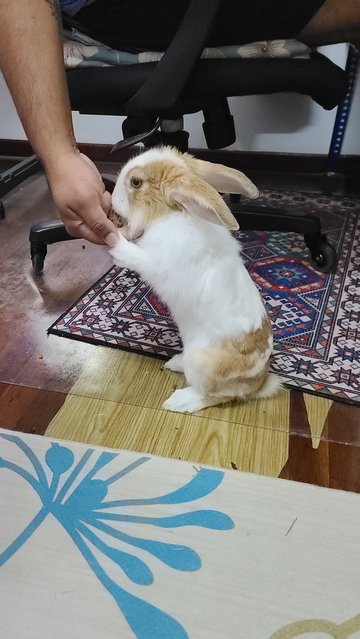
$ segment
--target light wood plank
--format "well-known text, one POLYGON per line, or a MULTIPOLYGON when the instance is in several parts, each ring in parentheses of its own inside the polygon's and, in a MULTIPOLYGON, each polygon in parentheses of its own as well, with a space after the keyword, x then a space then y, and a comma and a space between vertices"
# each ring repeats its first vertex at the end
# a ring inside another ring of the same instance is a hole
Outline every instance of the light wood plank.
MULTIPOLYGON (((98 348, 92 357, 87 360, 78 380, 69 393, 94 398, 104 399, 140 407, 160 409, 162 404, 175 388, 182 388, 185 383, 183 375, 163 368, 164 362, 156 359, 122 351, 105 348, 98 348)), ((274 398, 243 403, 239 401, 207 409, 198 413, 206 418, 264 428, 269 428, 288 432, 289 416, 289 391, 284 390, 274 398)))
POLYGON ((321 440, 322 431, 323 431, 326 419, 333 402, 330 400, 304 393, 304 400, 306 407, 309 424, 312 438, 313 448, 318 448, 321 440))
POLYGON ((114 448, 119 448, 144 452, 227 468, 236 468, 265 475, 278 476, 288 457, 288 433, 268 428, 256 428, 196 415, 182 415, 155 409, 73 395, 68 397, 65 403, 48 427, 46 435, 50 437, 72 440, 114 448))

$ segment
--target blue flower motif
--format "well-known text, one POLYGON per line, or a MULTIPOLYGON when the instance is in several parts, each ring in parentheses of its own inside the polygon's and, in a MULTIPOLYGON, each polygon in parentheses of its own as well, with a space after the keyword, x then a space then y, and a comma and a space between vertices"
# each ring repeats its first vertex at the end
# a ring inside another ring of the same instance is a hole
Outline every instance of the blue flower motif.
POLYGON ((146 539, 127 534, 115 525, 123 523, 144 524, 167 529, 192 526, 224 531, 233 528, 233 521, 224 513, 213 510, 198 510, 170 516, 156 517, 127 514, 130 507, 189 503, 202 498, 217 489, 223 479, 224 473, 216 470, 201 469, 192 480, 173 492, 151 498, 106 501, 109 487, 150 460, 150 457, 141 457, 123 469, 104 480, 96 477, 98 472, 118 457, 118 453, 100 452, 90 469, 74 489, 74 483, 95 451, 88 448, 77 463, 71 448, 52 442, 45 455, 47 474, 41 462, 29 446, 20 437, 3 433, 2 438, 11 442, 22 450, 32 465, 34 474, 14 463, 0 457, 0 468, 11 470, 28 482, 37 493, 42 503, 42 507, 33 519, 15 540, 0 555, 0 568, 19 550, 50 513, 56 518, 70 536, 98 579, 117 603, 134 635, 138 639, 188 639, 188 634, 178 621, 163 611, 127 591, 109 576, 92 550, 92 546, 120 567, 131 582, 148 587, 154 582, 154 575, 146 563, 135 555, 109 545, 94 530, 120 541, 131 547, 143 550, 174 570, 191 572, 201 569, 201 557, 192 549, 187 546, 146 539), (68 472, 68 476, 59 490, 61 476, 68 472), (51 481, 47 479, 51 470, 51 481))

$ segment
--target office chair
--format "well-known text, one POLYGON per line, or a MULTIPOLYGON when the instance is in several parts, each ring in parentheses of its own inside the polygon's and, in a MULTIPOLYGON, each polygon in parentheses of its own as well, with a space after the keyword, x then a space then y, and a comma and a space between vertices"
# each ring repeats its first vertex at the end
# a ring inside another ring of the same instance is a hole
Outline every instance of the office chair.
MULTIPOLYGON (((191 0, 185 16, 162 59, 156 63, 144 63, 114 67, 87 67, 67 70, 67 78, 72 108, 84 114, 119 115, 127 116, 122 125, 124 139, 114 147, 114 151, 142 142, 146 148, 162 144, 175 146, 183 152, 188 150, 188 133, 183 130, 183 115, 202 111, 204 116, 203 129, 208 149, 218 149, 234 144, 236 137, 233 119, 230 113, 227 98, 233 96, 268 94, 278 92, 292 92, 308 95, 325 109, 330 110, 340 103, 347 91, 346 73, 324 56, 314 51, 310 59, 199 59, 221 4, 221 0, 191 0)), ((242 202, 239 196, 229 196, 230 207, 242 230, 292 231, 303 234, 305 243, 309 250, 312 265, 321 272, 332 272, 336 266, 336 253, 321 230, 320 220, 312 215, 273 209, 242 202)), ((42 273, 48 244, 72 239, 60 220, 52 220, 38 223, 30 229, 31 258, 35 272, 42 273)), ((105 177, 106 187, 112 192, 114 181, 105 177)), ((66 26, 78 26, 73 19, 66 26)))

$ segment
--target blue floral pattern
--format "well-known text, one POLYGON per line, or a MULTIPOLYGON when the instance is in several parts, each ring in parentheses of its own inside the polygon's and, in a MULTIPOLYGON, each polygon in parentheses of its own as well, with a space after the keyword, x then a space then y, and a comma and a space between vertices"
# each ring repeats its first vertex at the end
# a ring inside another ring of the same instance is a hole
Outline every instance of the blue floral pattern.
POLYGON ((33 473, 13 462, 0 457, 0 468, 14 472, 31 486, 40 498, 42 506, 35 516, 18 536, 0 555, 0 569, 21 548, 42 523, 51 513, 68 534, 98 579, 115 601, 137 639, 188 639, 188 633, 178 621, 163 611, 125 589, 110 577, 102 565, 99 556, 107 557, 120 567, 130 581, 141 586, 150 586, 154 580, 154 575, 146 563, 134 554, 121 550, 103 541, 102 534, 136 548, 143 550, 174 570, 191 572, 201 569, 201 557, 191 548, 184 545, 166 543, 153 539, 131 536, 121 529, 121 523, 145 524, 160 528, 172 529, 187 526, 195 526, 214 530, 225 531, 235 527, 232 519, 222 512, 213 510, 194 510, 171 516, 155 517, 129 514, 129 507, 191 503, 204 497, 217 489, 223 479, 224 472, 201 468, 190 481, 175 491, 151 498, 107 500, 109 486, 118 482, 125 476, 136 471, 142 465, 149 462, 151 458, 144 456, 103 480, 96 475, 118 457, 119 453, 87 449, 78 461, 69 447, 55 443, 50 443, 45 455, 45 464, 20 436, 2 433, 0 437, 17 446, 25 455, 32 468, 33 473), (79 477, 86 465, 90 467, 79 483, 79 477), (96 548, 99 552, 95 554, 91 548, 96 548), (120 512, 123 507, 127 512, 120 512))

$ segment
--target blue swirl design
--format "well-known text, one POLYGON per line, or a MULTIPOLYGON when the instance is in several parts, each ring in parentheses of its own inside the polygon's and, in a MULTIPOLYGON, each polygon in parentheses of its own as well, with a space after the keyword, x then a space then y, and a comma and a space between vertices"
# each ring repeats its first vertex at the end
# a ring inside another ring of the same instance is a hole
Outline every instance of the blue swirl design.
POLYGON ((0 568, 20 549, 51 512, 71 538, 101 583, 114 599, 137 639, 189 639, 187 632, 178 621, 163 611, 127 591, 109 577, 91 548, 96 548, 103 556, 111 559, 135 585, 150 586, 154 580, 154 575, 145 562, 137 556, 114 547, 103 541, 96 531, 125 543, 130 547, 139 548, 174 570, 191 572, 201 569, 201 558, 192 548, 129 535, 116 526, 124 522, 169 529, 192 526, 224 531, 235 527, 232 519, 222 512, 211 510, 198 510, 165 517, 151 517, 119 513, 122 507, 159 505, 188 503, 201 499, 217 489, 223 479, 224 473, 216 470, 202 469, 187 484, 172 492, 152 498, 106 501, 109 486, 148 462, 151 458, 141 457, 117 473, 109 476, 106 480, 95 478, 98 472, 118 457, 118 453, 106 452, 95 453, 94 449, 87 449, 77 463, 71 448, 52 442, 45 454, 45 462, 52 475, 49 481, 41 462, 34 452, 20 437, 3 433, 0 437, 13 443, 26 455, 33 469, 33 473, 14 463, 0 457, 0 473, 2 468, 12 471, 25 480, 37 493, 42 503, 40 510, 21 533, 0 555, 0 568), (72 490, 74 483, 91 457, 95 460, 91 468, 77 486, 72 490), (67 478, 59 490, 61 476, 68 472, 67 478))

